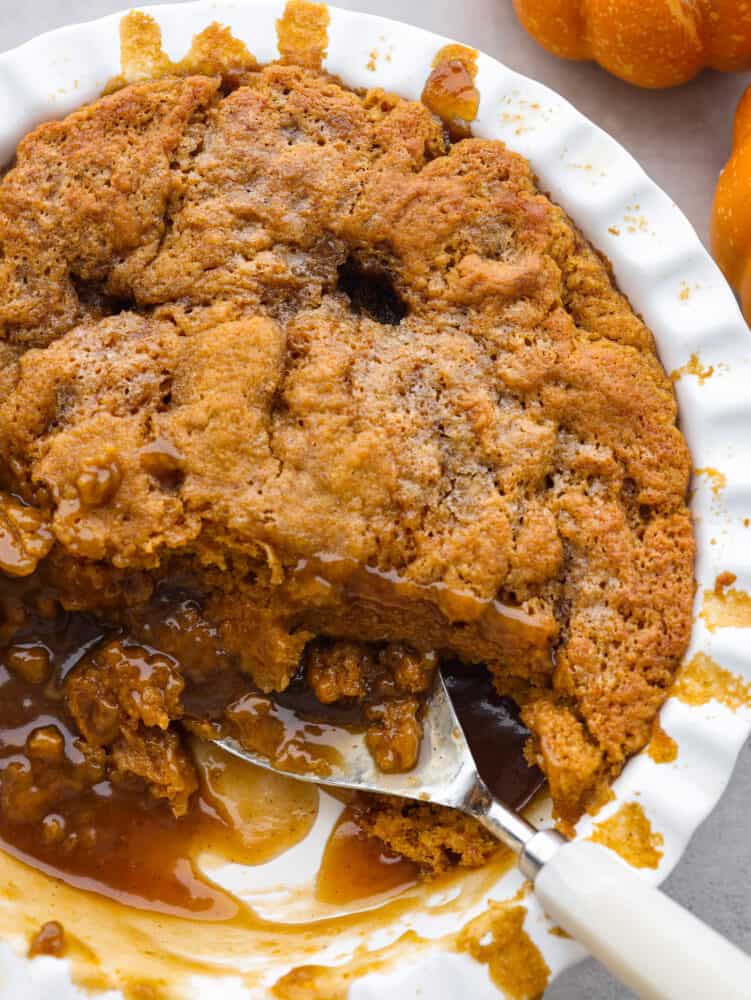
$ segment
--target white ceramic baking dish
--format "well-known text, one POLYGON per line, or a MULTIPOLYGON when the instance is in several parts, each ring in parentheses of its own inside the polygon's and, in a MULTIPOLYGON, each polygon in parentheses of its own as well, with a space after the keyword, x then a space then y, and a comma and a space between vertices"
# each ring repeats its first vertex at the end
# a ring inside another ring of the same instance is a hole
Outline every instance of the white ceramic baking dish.
MULTIPOLYGON (((739 590, 751 589, 751 530, 743 521, 751 512, 751 337, 727 285, 684 216, 623 148, 555 93, 480 54, 477 81, 482 100, 473 132, 482 137, 501 139, 530 160, 544 190, 567 211, 593 243, 610 258, 619 285, 654 332, 664 366, 669 373, 687 366, 676 382, 682 428, 691 448, 695 470, 692 503, 698 543, 696 617, 689 659, 701 651, 733 673, 751 679, 746 633, 738 625, 710 630, 700 615, 704 593, 723 570, 735 574, 739 590)), ((751 710, 743 704, 733 710, 713 699, 701 706, 670 698, 661 715, 662 726, 679 744, 677 760, 659 765, 644 753, 631 761, 615 785, 616 798, 594 821, 587 817, 579 824, 579 836, 627 802, 640 803, 654 830, 664 837, 659 867, 641 871, 653 883, 664 879, 679 859, 695 829, 715 805, 729 779, 737 753, 751 730, 751 710)), ((60 116, 96 97, 121 66, 118 15, 52 32, 0 56, 0 165, 10 161, 17 141, 37 123, 60 116)), ((380 86, 410 98, 419 98, 434 56, 447 40, 405 24, 331 7, 326 67, 354 87, 380 86)), ((356 998, 431 996, 431 1000, 468 996, 478 1000, 499 996, 484 967, 453 951, 401 949, 399 961, 356 982, 349 994, 356 998)), ((275 22, 283 10, 283 0, 202 1, 145 8, 162 26, 165 48, 174 59, 186 53, 193 35, 215 20, 226 24, 263 63, 277 57, 275 22)), ((222 876, 270 914, 284 887, 298 886, 313 874, 338 807, 327 798, 313 832, 303 844, 270 864, 248 872, 229 870, 222 876)), ((355 933, 313 960, 324 962, 344 960, 357 945, 382 947, 411 925, 429 939, 446 933, 482 911, 486 898, 507 899, 521 886, 521 876, 510 872, 486 891, 471 894, 466 911, 413 915, 371 935, 355 933)), ((31 963, 16 954, 26 944, 20 937, 0 950, 0 996, 75 996, 65 963, 45 958, 31 963)), ((581 957, 581 949, 571 941, 552 934, 533 896, 527 896, 525 926, 554 975, 581 957)), ((194 981, 195 996, 259 996, 266 991, 203 978, 194 981)), ((281 952, 265 979, 270 984, 290 967, 290 958, 281 952)))

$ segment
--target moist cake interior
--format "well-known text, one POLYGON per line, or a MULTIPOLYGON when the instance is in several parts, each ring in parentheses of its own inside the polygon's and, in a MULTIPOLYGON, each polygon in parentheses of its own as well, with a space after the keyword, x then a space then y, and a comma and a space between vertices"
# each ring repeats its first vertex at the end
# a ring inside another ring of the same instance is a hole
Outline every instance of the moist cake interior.
MULTIPOLYGON (((530 734, 526 754, 547 778, 559 820, 572 824, 646 741, 688 641, 693 585, 693 537, 686 501, 690 455, 676 423, 676 402, 648 329, 616 288, 608 264, 537 186, 527 162, 499 142, 470 138, 455 142, 427 107, 378 90, 354 92, 321 71, 274 63, 237 76, 230 87, 212 77, 169 78, 130 85, 26 136, 0 186, 0 637, 4 683, 36 686, 59 707, 43 726, 26 724, 24 742, 1 756, 0 805, 8 822, 34 825, 63 841, 59 811, 107 779, 166 802, 178 818, 190 810, 197 782, 183 734, 227 727, 249 745, 314 768, 326 763, 288 735, 277 695, 295 684, 332 711, 355 711, 378 765, 391 771, 409 769, 420 747, 420 703, 440 662, 491 677, 498 695, 512 697, 530 734)), ((357 806, 361 825, 429 870, 484 861, 493 845, 473 821, 439 808, 365 797, 357 806)))

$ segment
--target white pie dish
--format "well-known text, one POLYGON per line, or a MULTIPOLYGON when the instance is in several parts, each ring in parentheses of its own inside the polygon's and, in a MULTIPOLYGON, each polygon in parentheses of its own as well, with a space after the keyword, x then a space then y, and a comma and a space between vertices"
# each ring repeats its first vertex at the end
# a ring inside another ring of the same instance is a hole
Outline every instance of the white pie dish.
MULTIPOLYGON (((703 593, 723 570, 737 575, 737 588, 751 589, 751 530, 742 523, 751 513, 751 404, 746 387, 751 368, 751 338, 730 290, 682 214, 620 146, 551 91, 480 54, 477 81, 481 103, 474 134, 503 140, 530 160, 544 190, 567 211, 592 242, 610 258, 619 285, 654 332, 663 364, 669 372, 683 367, 695 353, 705 368, 715 367, 711 379, 687 373, 676 382, 682 422, 696 469, 720 470, 727 482, 721 491, 707 475, 695 475, 693 505, 698 545, 696 618, 689 655, 702 650, 727 669, 751 679, 741 628, 723 628, 711 633, 698 615, 703 593)), ((714 702, 696 707, 671 699, 662 711, 662 725, 681 747, 675 763, 657 764, 643 753, 631 762, 614 786, 617 798, 596 819, 606 818, 623 802, 640 802, 654 829, 664 836, 664 855, 657 870, 643 869, 644 878, 660 882, 678 861, 692 833, 717 802, 730 776, 736 755, 751 730, 751 711, 743 706, 734 712, 714 702)), ((38 122, 60 116, 96 97, 119 70, 119 14, 94 22, 58 30, 0 56, 0 165, 10 160, 17 141, 38 122)), ((410 98, 419 98, 434 55, 448 40, 393 21, 332 8, 326 68, 354 87, 380 86, 410 98)), ((262 63, 277 57, 275 21, 283 11, 284 0, 244 0, 239 3, 202 1, 145 8, 162 26, 165 49, 176 59, 188 49, 192 36, 216 20, 229 26, 262 63)), ((420 993, 445 999, 467 993, 478 1000, 498 996, 484 968, 457 954, 436 952, 405 960, 385 974, 371 974, 351 988, 356 1000, 382 995, 384 989, 405 1000, 420 993)), ((29 996, 69 988, 65 963, 21 961, 8 950, 2 952, 5 982, 0 995, 29 996)), ((330 803, 310 837, 300 848, 255 872, 257 886, 284 882, 285 866, 296 865, 291 881, 298 883, 301 871, 313 868, 336 810, 330 803)), ((572 941, 550 935, 533 897, 526 897, 527 927, 554 975, 582 956, 572 941)), ((499 900, 512 896, 522 878, 510 873, 490 893, 499 900)), ((210 996, 219 990, 196 982, 196 995, 210 996)), ((593 820, 580 822, 579 834, 587 836, 593 820)), ((428 923, 419 930, 432 937, 439 931, 428 923)), ((276 974, 287 970, 282 960, 276 974)))

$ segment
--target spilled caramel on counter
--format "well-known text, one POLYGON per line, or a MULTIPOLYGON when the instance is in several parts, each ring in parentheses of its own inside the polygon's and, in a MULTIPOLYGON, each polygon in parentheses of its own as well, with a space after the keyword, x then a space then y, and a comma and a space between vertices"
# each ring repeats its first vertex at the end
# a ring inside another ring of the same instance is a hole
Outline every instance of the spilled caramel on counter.
POLYGON ((164 76, 201 74, 211 76, 221 76, 229 82, 243 73, 258 68, 258 63, 243 42, 233 36, 230 29, 214 22, 194 37, 190 49, 181 60, 174 62, 163 49, 161 28, 154 18, 140 11, 130 11, 120 21, 121 73, 106 85, 105 94, 135 82, 156 79, 164 76))
POLYGON ((603 845, 616 852, 633 867, 642 868, 657 868, 663 853, 660 849, 664 842, 662 834, 653 831, 650 823, 641 805, 635 802, 629 802, 622 805, 611 817, 596 824, 589 839, 603 845))
POLYGON ((684 703, 695 706, 705 705, 714 699, 733 711, 741 707, 751 707, 751 685, 741 677, 728 671, 707 655, 698 651, 681 669, 671 690, 671 695, 684 703))
POLYGON ((282 61, 315 69, 320 69, 326 56, 328 45, 328 27, 330 20, 327 4, 310 2, 306 0, 289 0, 282 16, 277 22, 277 44, 282 61))
POLYGON ((477 50, 458 44, 449 44, 439 51, 433 61, 433 69, 426 82, 421 99, 424 104, 446 124, 454 141, 471 135, 470 124, 477 116, 481 96, 474 83, 477 72, 477 50))
POLYGON ((704 600, 700 617, 704 620, 709 631, 713 632, 718 628, 728 627, 741 628, 751 628, 751 595, 742 590, 731 587, 720 586, 716 584, 714 589, 704 591, 704 600))
POLYGON ((647 753, 654 762, 659 764, 670 763, 676 760, 678 753, 678 744, 662 727, 657 716, 653 725, 652 737, 646 749, 647 753))
POLYGON ((523 927, 527 908, 514 903, 490 901, 488 909, 468 924, 457 937, 457 951, 467 951, 476 961, 487 965, 490 977, 503 993, 514 1000, 530 1000, 541 995, 547 986, 550 976, 550 970, 539 950, 523 927))
POLYGON ((670 377, 674 383, 678 381, 685 375, 695 376, 701 386, 713 375, 715 370, 714 366, 702 366, 697 353, 692 353, 688 362, 671 372, 670 377))

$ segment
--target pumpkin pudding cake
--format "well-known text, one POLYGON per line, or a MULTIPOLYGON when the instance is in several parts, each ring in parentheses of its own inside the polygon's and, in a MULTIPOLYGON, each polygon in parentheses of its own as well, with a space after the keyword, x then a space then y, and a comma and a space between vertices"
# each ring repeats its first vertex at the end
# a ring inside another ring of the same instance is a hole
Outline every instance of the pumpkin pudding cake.
MULTIPOLYGON (((0 799, 5 825, 38 827, 48 846, 98 832, 75 828, 76 804, 104 786, 134 790, 184 816, 195 798, 196 776, 184 733, 218 725, 307 767, 306 749, 285 738, 276 698, 291 684, 334 713, 358 706, 376 762, 387 771, 410 768, 420 743, 420 700, 441 661, 491 675, 497 692, 515 699, 530 734, 526 754, 546 775, 559 819, 574 822, 645 742, 686 646, 690 629, 693 541, 686 499, 690 455, 676 424, 676 403, 649 331, 616 288, 606 262, 537 186, 527 163, 499 142, 470 138, 452 143, 441 121, 424 106, 381 91, 353 92, 321 71, 274 63, 225 81, 207 76, 174 77, 130 85, 26 136, 0 186, 0 643, 4 678, 3 725, 24 739, 3 739, 0 799), (21 706, 28 690, 45 691, 46 711, 32 720, 21 706)), ((473 821, 440 808, 364 798, 355 809, 362 826, 428 869, 483 862, 493 844, 473 821)))

